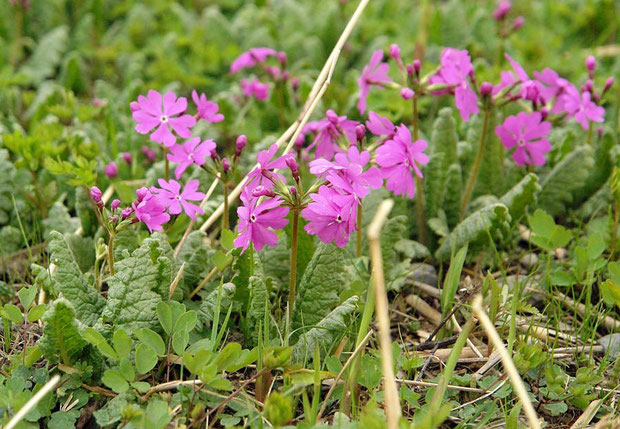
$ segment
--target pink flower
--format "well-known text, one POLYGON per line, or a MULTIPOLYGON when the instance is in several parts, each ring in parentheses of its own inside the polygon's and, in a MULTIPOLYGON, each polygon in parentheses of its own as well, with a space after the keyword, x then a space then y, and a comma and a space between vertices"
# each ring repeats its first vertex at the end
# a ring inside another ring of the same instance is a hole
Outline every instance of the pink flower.
POLYGON ((366 110, 367 104, 366 100, 371 86, 377 86, 381 88, 382 84, 391 82, 391 79, 387 75, 389 68, 389 64, 381 62, 383 58, 383 50, 377 50, 372 55, 369 64, 363 68, 362 73, 358 81, 358 85, 360 89, 360 99, 357 105, 359 111, 362 115, 366 110))
POLYGON ((289 211, 289 207, 280 207, 282 201, 280 197, 271 198, 257 205, 258 198, 252 196, 249 189, 245 188, 241 195, 242 206, 237 208, 237 213, 239 217, 238 229, 240 233, 234 242, 234 246, 243 248, 243 253, 247 248, 251 242, 258 252, 266 245, 273 247, 277 244, 278 239, 276 234, 272 229, 280 229, 285 227, 288 223, 286 217, 289 211))
POLYGON ((387 178, 386 188, 398 195, 406 195, 410 198, 413 198, 415 194, 415 183, 412 172, 422 179, 422 173, 418 166, 428 163, 429 159, 427 155, 423 153, 427 146, 427 142, 423 140, 412 141, 411 133, 405 124, 399 126, 397 132, 393 138, 387 141, 375 151, 377 155, 376 162, 380 166, 384 178, 387 178))
POLYGON ((441 66, 437 74, 431 77, 429 81, 434 84, 444 84, 454 88, 455 99, 456 105, 460 112, 463 120, 468 121, 471 114, 476 114, 479 112, 476 93, 470 87, 468 77, 473 71, 470 57, 467 50, 458 50, 451 48, 446 48, 442 51, 441 58, 441 66))
POLYGON ((264 62, 269 56, 276 56, 278 52, 270 48, 262 47, 255 47, 257 48, 252 48, 247 51, 243 53, 237 58, 233 62, 230 67, 230 73, 233 74, 244 68, 248 68, 253 67, 260 63, 264 62))
POLYGON ((187 106, 187 99, 184 97, 177 98, 173 92, 168 92, 162 97, 160 93, 150 89, 146 97, 140 95, 137 102, 131 103, 132 116, 138 123, 134 129, 141 134, 148 134, 152 129, 157 128, 150 136, 151 140, 161 143, 168 147, 173 146, 176 142, 176 138, 170 130, 170 126, 181 138, 189 138, 191 134, 190 128, 194 126, 196 122, 194 117, 185 113, 187 106))
POLYGON ((183 211, 192 219, 196 219, 196 213, 203 214, 203 210, 198 206, 188 201, 201 201, 205 196, 205 194, 197 191, 199 184, 199 180, 192 180, 187 183, 184 190, 181 193, 181 185, 174 180, 166 181, 160 178, 158 182, 161 188, 152 188, 152 191, 156 193, 161 200, 163 204, 167 207, 170 214, 177 215, 183 211))
POLYGON ((371 110, 369 113, 369 118, 366 122, 366 126, 369 131, 373 134, 377 136, 386 136, 390 139, 395 133, 397 128, 395 126, 389 119, 382 117, 371 110))
POLYGON ((110 178, 114 178, 117 176, 118 170, 117 166, 115 162, 109 162, 105 167, 104 171, 107 177, 110 178))
POLYGON ((511 8, 511 2, 507 0, 504 0, 499 3, 497 7, 494 11, 493 14, 493 18, 498 21, 504 19, 509 12, 511 8))
POLYGON ((357 143, 357 137, 355 129, 359 122, 352 120, 347 120, 346 116, 339 116, 331 109, 326 112, 326 117, 320 121, 320 130, 312 144, 307 149, 315 148, 315 158, 323 157, 329 160, 332 158, 334 153, 341 150, 338 145, 338 140, 340 136, 345 136, 349 141, 349 146, 357 143))
POLYGON ((520 94, 522 98, 535 102, 539 100, 540 89, 537 80, 531 80, 528 75, 520 64, 507 54, 505 54, 506 59, 508 60, 516 74, 518 80, 521 84, 521 90, 520 94))
POLYGON ((212 140, 207 140, 200 143, 200 137, 196 137, 189 140, 183 145, 175 145, 170 148, 171 153, 167 155, 168 160, 179 164, 178 165, 175 170, 175 175, 176 179, 179 179, 188 167, 193 164, 200 166, 204 165, 207 157, 210 157, 214 152, 217 144, 212 140))
POLYGON ((307 134, 314 133, 321 129, 323 127, 323 123, 320 121, 312 121, 305 124, 296 140, 295 145, 299 147, 303 147, 305 140, 307 134))
POLYGON ((355 230, 355 226, 357 210, 357 202, 354 196, 349 194, 345 195, 339 193, 335 190, 324 185, 319 188, 318 193, 310 194, 312 201, 301 213, 304 219, 308 221, 304 228, 307 233, 313 235, 317 235, 322 242, 327 243, 334 241, 337 246, 342 247, 346 246, 350 233, 355 230))
POLYGON ((240 83, 243 93, 245 97, 249 98, 253 96, 258 100, 262 101, 266 100, 269 96, 269 85, 265 83, 261 83, 257 78, 251 80, 247 79, 242 79, 240 83))
POLYGON ((592 101, 590 92, 585 91, 580 94, 570 91, 564 101, 564 107, 569 114, 579 123, 580 123, 583 129, 588 129, 589 125, 588 121, 597 122, 603 122, 604 120, 605 109, 592 101))
POLYGON ((286 154, 273 160, 272 159, 278 150, 278 146, 274 143, 269 149, 259 152, 257 159, 259 166, 248 174, 248 182, 250 190, 260 185, 270 190, 273 189, 274 184, 273 180, 285 181, 285 177, 276 172, 270 170, 286 168, 286 161, 288 158, 295 157, 293 153, 286 154))
MULTIPOLYGON (((166 211, 166 206, 161 200, 159 196, 152 193, 147 188, 141 188, 135 192, 138 196, 138 200, 132 204, 133 210, 139 222, 143 222, 151 232, 162 230, 162 225, 170 220, 170 216, 166 211)), ((126 208, 122 213, 123 219, 131 215, 130 208, 126 208)))
POLYGON ((224 120, 224 114, 218 113, 219 107, 215 102, 208 101, 205 94, 199 94, 194 90, 192 93, 192 98, 197 108, 197 117, 211 123, 215 123, 220 122, 224 120))
POLYGON ((377 189, 381 187, 383 182, 380 170, 376 167, 372 167, 365 171, 364 170, 370 159, 370 155, 368 151, 364 151, 360 153, 356 146, 351 146, 348 150, 347 154, 341 153, 336 154, 334 163, 322 158, 310 162, 310 172, 318 177, 323 177, 331 184, 333 188, 344 194, 352 194, 358 201, 368 195, 370 189, 377 189))
POLYGON ((504 146, 508 149, 516 148, 512 156, 515 162, 519 167, 525 164, 536 165, 543 165, 545 162, 545 154, 551 150, 551 145, 545 138, 549 133, 551 128, 551 124, 542 120, 542 116, 540 112, 536 112, 530 113, 522 112, 514 116, 509 116, 502 125, 496 127, 495 131, 504 146))

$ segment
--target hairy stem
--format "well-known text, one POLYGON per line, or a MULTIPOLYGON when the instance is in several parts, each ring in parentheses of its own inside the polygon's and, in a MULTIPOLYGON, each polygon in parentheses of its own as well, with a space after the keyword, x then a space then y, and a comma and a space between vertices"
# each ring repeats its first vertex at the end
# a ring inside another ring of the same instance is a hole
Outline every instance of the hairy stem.
POLYGON ((163 146, 162 147, 163 151, 164 165, 164 179, 165 181, 169 181, 170 177, 170 170, 169 161, 167 157, 167 155, 169 151, 167 147, 163 146))
POLYGON ((490 115, 490 108, 485 108, 482 133, 473 167, 469 178, 467 184, 463 197, 460 210, 460 219, 463 218, 469 204, 476 182, 478 177, 484 151, 484 148, 488 131, 488 127, 490 115))
POLYGON ((110 275, 113 276, 115 272, 114 269, 114 238, 115 238, 114 234, 110 234, 109 238, 108 247, 108 260, 110 272, 110 275))
POLYGON ((291 240, 291 251, 290 274, 289 288, 288 305, 288 311, 289 321, 291 320, 295 298, 296 281, 297 261, 297 250, 299 219, 299 211, 297 207, 293 211, 293 216, 291 240))
POLYGON ((359 257, 358 258, 362 256, 362 207, 361 202, 358 206, 357 217, 357 223, 356 246, 356 257, 359 257))
MULTIPOLYGON (((418 228, 418 238, 421 244, 425 245, 427 244, 426 231, 425 217, 424 196, 421 179, 416 175, 414 174, 416 193, 416 208, 418 228)), ((418 116, 418 107, 417 102, 418 96, 416 92, 413 98, 413 109, 412 113, 413 123, 413 136, 414 142, 418 140, 419 133, 418 116)))

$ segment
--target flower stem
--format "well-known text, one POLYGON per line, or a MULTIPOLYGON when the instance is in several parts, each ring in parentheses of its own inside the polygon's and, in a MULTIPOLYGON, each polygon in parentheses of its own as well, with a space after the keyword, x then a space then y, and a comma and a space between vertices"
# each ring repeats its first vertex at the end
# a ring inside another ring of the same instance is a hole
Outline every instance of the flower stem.
POLYGON ((488 131, 488 127, 490 115, 490 108, 485 109, 482 133, 473 167, 472 168, 471 174, 468 180, 466 188, 462 201, 460 211, 460 219, 462 219, 469 204, 479 172, 484 151, 484 148, 488 131))
MULTIPOLYGON (((421 244, 426 245, 427 241, 426 232, 424 200, 424 196, 421 179, 415 174, 414 174, 416 193, 416 206, 418 229, 418 238, 421 244)), ((413 121, 413 136, 414 142, 418 140, 419 131, 418 120, 418 109, 417 102, 418 96, 416 92, 413 98, 413 109, 412 113, 413 121)))
POLYGON ((590 145, 592 144, 593 125, 593 122, 590 122, 589 125, 587 136, 587 144, 590 145))
POLYGON ((169 150, 164 145, 163 147, 164 167, 164 179, 165 181, 169 181, 170 177, 170 172, 169 161, 167 157, 168 152, 169 150))
POLYGON ((110 234, 109 238, 108 247, 108 260, 110 272, 111 277, 115 274, 114 269, 114 238, 115 238, 113 234, 110 234))
POLYGON ((356 257, 359 257, 358 258, 362 256, 362 207, 361 202, 358 206, 357 217, 357 223, 356 246, 356 257))
POLYGON ((289 322, 291 320, 295 298, 296 281, 297 261, 297 248, 298 238, 299 216, 299 208, 293 208, 293 216, 291 240, 291 251, 290 274, 289 288, 288 305, 289 322))
POLYGON ((222 230, 228 229, 229 227, 229 204, 228 199, 229 195, 228 188, 228 184, 226 181, 222 181, 223 188, 224 202, 223 210, 222 225, 222 230))

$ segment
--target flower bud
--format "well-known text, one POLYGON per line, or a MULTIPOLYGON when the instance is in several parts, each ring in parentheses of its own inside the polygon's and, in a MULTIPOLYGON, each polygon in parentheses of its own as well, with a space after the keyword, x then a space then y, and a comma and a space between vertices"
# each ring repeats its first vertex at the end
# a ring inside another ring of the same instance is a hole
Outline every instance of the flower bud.
POLYGON ((366 129, 364 125, 360 124, 355 127, 356 138, 358 142, 362 142, 366 135, 366 129))
POLYGON ((400 62, 401 60, 401 52, 400 47, 396 44, 392 44, 389 48, 389 53, 390 57, 394 59, 395 61, 400 62))
POLYGON ((115 162, 111 162, 106 165, 105 169, 105 173, 108 178, 113 178, 117 176, 118 170, 117 166, 115 162))
POLYGON ((126 207, 128 208, 123 209, 121 213, 121 215, 122 219, 126 219, 130 217, 133 212, 133 209, 130 207, 126 207))
POLYGON ((286 67, 287 57, 285 52, 278 52, 277 55, 277 57, 280 63, 282 68, 286 67))
POLYGON ((230 163, 227 158, 223 158, 221 162, 222 164, 223 172, 226 173, 229 171, 230 167, 230 163))
POLYGON ((604 131, 603 127, 598 127, 597 130, 597 135, 599 139, 602 138, 604 131))
POLYGON ((114 223, 118 221, 119 219, 120 218, 116 215, 112 215, 114 216, 109 216, 108 219, 109 222, 114 223))
POLYGON ((279 78, 281 73, 281 69, 277 67, 273 66, 266 66, 265 69, 266 71, 272 78, 277 79, 279 78))
POLYGON ((114 211, 120 206, 121 202, 120 200, 116 199, 114 199, 111 204, 111 210, 114 211))
POLYGON ((271 190, 264 186, 260 185, 258 185, 251 192, 253 197, 260 197, 264 196, 271 197, 275 197, 275 193, 271 190))
POLYGON ((512 30, 515 31, 519 30, 524 24, 525 20, 523 16, 519 16, 514 20, 512 30))
POLYGON ((591 79, 588 79, 585 84, 585 87, 588 92, 593 92, 594 87, 593 82, 591 79))
POLYGON ((594 72, 597 63, 594 56, 591 55, 587 57, 585 61, 585 65, 587 69, 590 73, 594 72))
POLYGON ((124 152, 122 155, 124 161, 129 165, 131 165, 132 159, 132 155, 128 152, 124 152))
POLYGON ((542 107, 540 111, 541 115, 541 117, 543 120, 547 118, 549 114, 549 110, 545 107, 542 107))
POLYGON ((151 163, 155 162, 155 151, 150 148, 147 146, 142 146, 141 150, 143 154, 151 163))
POLYGON ((136 190, 137 201, 138 203, 142 201, 149 193, 149 192, 148 188, 144 187, 142 187, 136 190))
POLYGON ((498 21, 502 20, 506 17, 509 12, 511 8, 511 3, 507 0, 503 0, 505 1, 501 1, 493 13, 493 18, 498 21))
POLYGON ((491 95, 493 89, 493 85, 489 82, 482 82, 481 86, 480 87, 480 94, 484 97, 491 95))
POLYGON ((281 78, 283 81, 287 81, 290 77, 290 72, 288 70, 284 70, 282 73, 281 78))
POLYGON ((414 65, 412 64, 406 64, 406 71, 408 75, 413 75, 415 71, 414 69, 414 65))
POLYGON ((285 161, 287 166, 291 171, 293 177, 296 182, 300 181, 299 180, 299 166, 296 161, 294 157, 287 157, 285 161))
POLYGON ((91 198, 97 203, 101 202, 102 193, 100 189, 98 187, 94 186, 92 188, 91 186, 90 192, 91 198))
POLYGON ((247 144, 247 138, 246 136, 242 134, 243 135, 239 135, 236 141, 236 146, 235 157, 239 157, 240 156, 242 151, 245 147, 247 144))
POLYGON ((295 186, 291 186, 290 189, 290 191, 293 196, 297 196, 297 188, 295 186))
POLYGON ((299 79, 297 77, 293 77, 291 80, 291 87, 295 92, 299 87, 299 79))
POLYGON ((410 88, 409 88, 405 87, 407 88, 402 88, 400 93, 402 98, 405 100, 408 100, 414 97, 414 91, 410 88))
POLYGON ((606 81, 604 85, 604 89, 603 92, 606 92, 613 86, 614 82, 614 77, 609 77, 606 81))
POLYGON ((337 114, 332 110, 331 109, 326 112, 326 116, 327 118, 332 124, 337 125, 339 122, 339 118, 337 114))
POLYGON ((413 61, 413 68, 416 75, 419 75, 421 68, 421 61, 418 59, 417 59, 413 61))

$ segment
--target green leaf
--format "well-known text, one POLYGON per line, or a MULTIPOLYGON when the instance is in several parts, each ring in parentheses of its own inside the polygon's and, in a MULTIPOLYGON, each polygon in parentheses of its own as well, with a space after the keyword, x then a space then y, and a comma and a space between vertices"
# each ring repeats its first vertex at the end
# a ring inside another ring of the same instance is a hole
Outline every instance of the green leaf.
POLYGON ((63 54, 68 45, 69 30, 67 26, 63 25, 42 36, 34 52, 26 62, 21 67, 20 72, 25 74, 28 78, 29 82, 33 84, 39 84, 45 79, 52 76, 59 65, 63 54))
POLYGON ((58 363, 60 358, 65 365, 71 365, 71 359, 82 352, 86 342, 80 334, 77 323, 74 308, 68 300, 60 298, 55 300, 51 307, 46 312, 42 318, 43 324, 43 334, 39 343, 41 350, 48 361, 52 364, 58 363))
POLYGON ((117 354, 121 359, 129 356, 131 349, 131 339, 125 330, 121 328, 122 329, 117 329, 114 333, 113 338, 113 342, 114 348, 117 354))
POLYGON ((147 280, 151 290, 158 293, 164 300, 168 299, 171 284, 178 270, 174 256, 174 251, 171 247, 165 234, 157 231, 144 241, 141 246, 132 253, 131 257, 135 258, 141 261, 143 265, 142 270, 144 277, 149 279, 147 280))
POLYGON ((119 357, 114 349, 106 340, 100 332, 93 328, 89 327, 82 331, 83 338, 91 344, 97 347, 97 348, 104 356, 116 361, 119 360, 119 357))
POLYGON ((3 308, 3 313, 5 317, 6 317, 12 322, 16 324, 21 324, 23 321, 23 316, 19 308, 16 306, 12 304, 6 304, 3 308))
POLYGON ((141 328, 152 328, 156 329, 158 324, 156 312, 156 308, 162 297, 152 290, 158 286, 158 270, 151 262, 149 257, 144 255, 140 257, 131 256, 115 263, 115 275, 108 278, 107 282, 109 287, 107 302, 102 314, 104 322, 112 323, 117 327, 121 327, 129 331, 141 328))
POLYGON ((206 276, 213 266, 210 255, 212 250, 205 242, 206 234, 200 231, 193 231, 188 236, 178 256, 177 260, 179 264, 186 263, 183 275, 183 290, 187 293, 194 288, 206 276))
POLYGON ((514 221, 517 222, 525 215, 526 208, 536 200, 536 196, 541 188, 538 183, 538 178, 534 173, 529 173, 518 183, 500 198, 500 202, 506 206, 507 206, 511 216, 514 221))
POLYGON ((505 228, 510 220, 507 206, 497 203, 485 207, 471 214, 455 227, 455 229, 447 236, 441 240, 440 246, 435 253, 435 257, 440 261, 447 260, 451 255, 453 250, 461 248, 467 244, 486 238, 488 233, 498 229, 505 228))
POLYGON ((26 311, 31 306, 36 296, 37 290, 36 286, 32 286, 28 287, 22 287, 18 292, 18 296, 22 306, 26 311))
POLYGON ((541 189, 538 199, 538 205, 548 213, 553 216, 558 215, 564 212, 566 207, 572 203, 574 193, 582 187, 589 175, 594 163, 592 155, 592 149, 588 146, 581 146, 572 151, 547 174, 541 180, 541 189))
POLYGON ((179 355, 183 354, 186 348, 189 343, 189 333, 185 331, 180 331, 173 336, 172 341, 172 347, 175 353, 179 355))
POLYGON ((170 307, 166 302, 162 301, 157 304, 156 310, 158 319, 160 323, 166 334, 170 334, 172 330, 172 313, 170 307))
POLYGON ((446 215, 447 224, 450 229, 454 228, 458 223, 460 215, 460 205, 463 192, 463 181, 461 165, 458 163, 453 163, 448 169, 442 207, 446 215))
POLYGON ((121 394, 129 389, 129 384, 118 370, 115 370, 106 370, 103 375, 102 380, 104 384, 115 392, 121 394))
POLYGON ((56 269, 53 274, 54 288, 57 294, 62 294, 74 307, 79 319, 87 325, 94 325, 97 321, 105 303, 103 298, 84 278, 71 248, 63 235, 57 232, 51 232, 48 246, 48 250, 50 254, 50 261, 56 265, 56 269))
POLYGON ((553 251, 557 248, 566 246, 572 237, 572 233, 561 225, 556 225, 552 216, 551 216, 541 209, 537 209, 533 215, 528 217, 529 222, 532 234, 531 233, 530 241, 534 244, 549 252, 553 251))
POLYGON ((135 333, 139 340, 144 344, 152 348, 157 355, 162 356, 166 354, 166 348, 165 344, 163 340, 159 334, 152 330, 147 328, 139 329, 135 333))
POLYGON ((345 265, 343 250, 332 244, 321 243, 317 248, 312 259, 304 273, 298 289, 292 316, 294 330, 302 326, 313 326, 322 320, 339 302, 339 295, 344 287, 345 281, 344 271, 345 265))
MULTIPOLYGON (((262 276, 253 276, 249 278, 250 288, 249 304, 247 314, 247 322, 246 336, 252 345, 258 344, 258 326, 264 324, 265 316, 265 312, 269 310, 269 296, 265 282, 262 276)), ((263 326, 263 330, 268 329, 267 327, 263 326)))
MULTIPOLYGON (((80 223, 78 218, 71 217, 67 209, 63 204, 56 202, 49 211, 47 218, 43 220, 44 232, 44 238, 49 240, 51 231, 56 231, 64 234, 67 233, 72 233, 79 227, 80 223)), ((74 256, 77 260, 79 258, 79 254, 73 251, 74 256)), ((67 237, 64 238, 68 242, 67 237)))
POLYGON ((146 374, 154 368, 158 361, 157 355, 154 350, 150 347, 144 344, 139 344, 136 349, 135 361, 137 372, 140 374, 146 374))
POLYGON ((88 272, 95 262, 95 247, 94 240, 90 237, 84 237, 74 234, 65 234, 65 238, 71 249, 78 265, 83 273, 88 272))
POLYGON ((173 329, 173 333, 175 334, 179 332, 183 332, 183 331, 188 333, 193 330, 196 325, 197 321, 197 315, 195 311, 191 310, 186 312, 177 319, 173 329))
MULTIPOLYGON (((498 195, 501 191, 504 185, 502 167, 504 164, 504 151, 502 146, 494 131, 497 120, 497 113, 494 109, 490 113, 486 138, 484 144, 480 169, 481 174, 479 174, 476 183, 472 197, 475 199, 479 196, 484 195, 498 195)), ((469 127, 467 135, 467 140, 476 150, 480 144, 483 126, 483 113, 479 116, 475 116, 469 123, 469 127)), ((467 171, 468 178, 472 171, 467 171)))
POLYGON ((459 250, 452 260, 448 269, 441 294, 441 303, 442 315, 446 316, 452 308, 454 304, 454 299, 457 292, 462 270, 468 248, 465 246, 459 250))
POLYGON ((47 308, 47 304, 40 304, 31 308, 28 312, 28 321, 30 322, 34 322, 38 320, 42 317, 45 312, 47 308))
MULTIPOLYGON (((213 320, 217 303, 218 290, 217 288, 209 293, 201 293, 200 295, 202 299, 198 313, 204 323, 209 323, 213 320)), ((235 293, 235 285, 231 283, 224 283, 222 286, 222 296, 220 306, 227 309, 231 305, 231 301, 235 293)))
POLYGON ((135 377, 135 371, 134 371, 132 363, 126 358, 122 358, 119 363, 119 371, 123 377, 127 382, 131 382, 134 381, 135 377))
POLYGON ((233 243, 235 239, 235 235, 234 232, 229 229, 226 229, 222 231, 220 241, 222 246, 225 251, 229 251, 233 249, 234 248, 234 244, 233 243))
POLYGON ((222 271, 225 267, 231 263, 233 258, 232 255, 219 251, 218 250, 213 257, 213 261, 218 270, 222 271))
POLYGON ((293 361, 298 362, 304 360, 304 357, 309 357, 318 346, 323 353, 327 348, 332 346, 336 339, 340 337, 346 332, 349 327, 346 318, 357 309, 358 296, 353 296, 337 307, 316 324, 313 328, 302 334, 293 349, 293 361))

